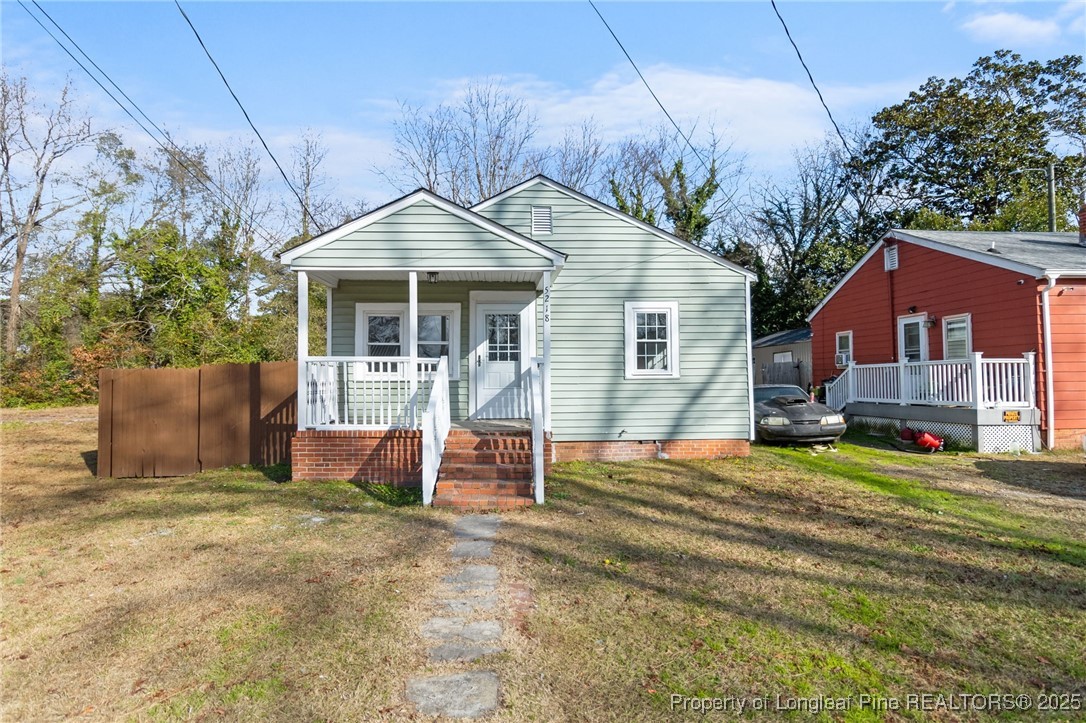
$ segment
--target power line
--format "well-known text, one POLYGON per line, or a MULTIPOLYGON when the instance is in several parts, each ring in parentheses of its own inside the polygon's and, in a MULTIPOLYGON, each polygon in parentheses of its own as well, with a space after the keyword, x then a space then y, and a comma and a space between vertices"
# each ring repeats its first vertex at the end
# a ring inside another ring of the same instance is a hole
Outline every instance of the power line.
MULTIPOLYGON (((220 186, 209 176, 203 175, 194 170, 186 161, 185 152, 176 145, 169 136, 152 121, 142 110, 81 47, 35 0, 31 0, 35 6, 64 36, 80 53, 132 106, 173 149, 167 147, 146 125, 133 115, 132 111, 113 94, 41 21, 26 5, 23 0, 19 0, 19 4, 30 16, 58 45, 121 109, 142 130, 171 158, 175 161, 206 190, 213 193, 210 183, 221 197, 240 212, 242 207, 220 186)), ((272 234, 260 226, 251 212, 248 219, 254 229, 263 233, 265 239, 274 244, 276 240, 272 234)))
POLYGON ((814 89, 834 128, 843 145, 846 152, 850 156, 854 156, 844 136, 814 79, 812 74, 803 57, 798 46, 794 40, 784 19, 778 9, 775 0, 770 0, 772 7, 782 26, 799 60, 809 79, 810 83, 814 89))
POLYGON ((297 198, 303 211, 319 232, 323 233, 323 229, 313 216, 300 194, 294 186, 261 134, 251 119, 246 109, 230 85, 219 65, 213 57, 193 23, 178 1, 174 3, 196 37, 201 47, 212 64, 240 109, 251 128, 258 138, 280 173, 287 185, 297 198))
MULTIPOLYGON (((658 106, 699 161, 707 174, 713 173, 701 154, 671 115, 654 91, 632 57, 600 11, 593 0, 587 0, 621 50, 658 106)), ((724 199, 729 204, 742 216, 742 212, 734 202, 733 198, 738 189, 724 199)))

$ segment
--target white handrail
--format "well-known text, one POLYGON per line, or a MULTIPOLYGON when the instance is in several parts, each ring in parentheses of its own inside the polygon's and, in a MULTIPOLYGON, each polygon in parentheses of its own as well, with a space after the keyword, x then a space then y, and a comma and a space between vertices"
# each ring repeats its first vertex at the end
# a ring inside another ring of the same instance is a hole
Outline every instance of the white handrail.
POLYGON ((533 489, 536 504, 542 505, 544 501, 544 455, 545 451, 543 397, 541 367, 544 361, 540 358, 533 358, 530 369, 532 447, 533 481, 533 489))
POLYGON ((422 482, 423 504, 427 506, 431 505, 446 442, 451 424, 448 371, 448 357, 441 357, 431 377, 431 391, 428 404, 422 418, 422 482))
POLYGON ((851 367, 847 367, 834 381, 827 383, 825 390, 826 405, 838 411, 843 410, 848 400, 848 391, 850 371, 851 367))

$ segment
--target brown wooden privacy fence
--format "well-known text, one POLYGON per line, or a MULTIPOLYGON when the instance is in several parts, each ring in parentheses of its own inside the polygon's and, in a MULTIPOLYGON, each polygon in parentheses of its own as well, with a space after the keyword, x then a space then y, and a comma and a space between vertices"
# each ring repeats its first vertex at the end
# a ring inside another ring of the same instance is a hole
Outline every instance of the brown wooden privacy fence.
POLYGON ((215 365, 186 369, 108 369, 100 371, 98 474, 104 477, 160 477, 190 474, 201 470, 241 464, 267 465, 289 461, 291 438, 297 427, 297 362, 276 362, 272 363, 215 365))

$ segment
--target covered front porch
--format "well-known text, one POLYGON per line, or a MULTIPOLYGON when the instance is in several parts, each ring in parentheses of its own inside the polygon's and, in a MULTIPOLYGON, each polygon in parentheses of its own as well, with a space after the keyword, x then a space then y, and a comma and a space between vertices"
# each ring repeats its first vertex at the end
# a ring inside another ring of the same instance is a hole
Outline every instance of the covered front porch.
POLYGON ((887 427, 898 432, 902 426, 933 432, 962 446, 984 452, 1035 451, 1039 448, 1040 413, 1036 404, 1035 354, 1030 352, 1017 359, 987 358, 981 353, 973 353, 966 359, 866 364, 851 363, 825 389, 826 405, 845 412, 850 421, 874 427, 887 427))
MULTIPOLYGON (((427 192, 419 191, 284 253, 281 258, 298 276, 298 375, 299 405, 295 477, 421 484, 425 504, 433 503, 439 476, 447 482, 453 473, 470 480, 494 475, 476 466, 494 465, 490 451, 500 446, 497 432, 472 431, 479 455, 461 449, 454 469, 444 464, 453 423, 484 420, 521 420, 525 442, 517 442, 518 466, 527 451, 532 500, 543 503, 543 448, 550 427, 549 400, 551 328, 549 308, 552 280, 563 266, 564 255, 427 192), (328 310, 325 354, 311 355, 309 333, 310 285, 324 286, 328 310)), ((500 470, 519 475, 526 470, 511 467, 500 470)))

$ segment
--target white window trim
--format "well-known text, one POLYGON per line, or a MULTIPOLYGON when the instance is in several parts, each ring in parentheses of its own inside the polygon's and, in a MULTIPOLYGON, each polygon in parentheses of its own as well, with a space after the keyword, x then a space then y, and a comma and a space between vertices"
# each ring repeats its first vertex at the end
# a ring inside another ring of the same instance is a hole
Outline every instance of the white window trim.
POLYGON ((944 317, 942 325, 943 343, 943 359, 948 360, 947 354, 948 344, 948 324, 953 321, 964 320, 966 323, 966 357, 956 357, 955 360, 964 359, 968 359, 973 352, 972 341, 972 334, 971 313, 964 313, 944 317))
POLYGON ((845 366, 837 365, 836 362, 836 355, 843 352, 840 351, 840 340, 843 336, 848 339, 848 352, 850 362, 855 360, 853 344, 853 330, 847 330, 849 331, 837 332, 835 336, 835 347, 834 352, 835 362, 834 366, 837 368, 845 368, 845 366))
MULTIPOLYGON (((407 356, 402 352, 407 340, 402 337, 408 329, 405 322, 408 310, 408 303, 372 303, 360 302, 355 304, 355 356, 368 356, 368 344, 364 321, 367 315, 390 315, 399 316, 401 320, 401 356, 407 356)), ((460 338, 462 334, 461 321, 461 303, 418 303, 418 316, 439 315, 450 315, 449 372, 450 380, 458 380, 460 376, 460 338)), ((420 340, 419 344, 426 343, 420 340)))
POLYGON ((928 334, 928 329, 925 323, 928 317, 927 312, 900 316, 897 319, 897 341, 898 359, 903 360, 906 358, 905 353, 905 341, 904 328, 907 323, 919 322, 921 353, 921 357, 919 361, 928 361, 930 358, 930 348, 928 334))
POLYGON ((624 301, 624 338, 625 378, 629 380, 641 379, 680 378, 680 343, 679 304, 675 301, 646 301, 624 301), (638 370, 636 362, 636 314, 640 313, 662 312, 668 313, 668 361, 666 370, 638 370))

